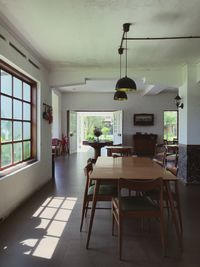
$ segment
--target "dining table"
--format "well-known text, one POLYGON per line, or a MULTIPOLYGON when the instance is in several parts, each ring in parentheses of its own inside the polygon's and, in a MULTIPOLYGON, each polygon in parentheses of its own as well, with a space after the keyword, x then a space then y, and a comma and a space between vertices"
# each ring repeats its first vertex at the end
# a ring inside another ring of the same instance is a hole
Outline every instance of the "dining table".
POLYGON ((83 145, 88 145, 92 147, 93 149, 94 147, 94 158, 96 161, 98 157, 101 156, 101 148, 105 147, 106 146, 112 145, 113 143, 113 141, 104 140, 101 140, 97 141, 83 141, 83 145))
POLYGON ((106 147, 107 151, 107 156, 112 156, 112 153, 119 153, 121 155, 131 155, 133 151, 133 147, 131 146, 126 146, 119 145, 115 146, 108 146, 106 147))
POLYGON ((115 183, 117 184, 118 180, 122 178, 133 180, 149 180, 157 178, 162 176, 164 184, 165 184, 173 220, 180 248, 182 248, 181 233, 180 227, 175 209, 173 197, 171 190, 170 182, 173 181, 178 188, 178 178, 166 169, 154 162, 151 158, 145 157, 104 157, 100 156, 102 157, 98 157, 97 161, 89 178, 95 182, 95 187, 93 195, 93 199, 92 203, 91 212, 87 236, 86 248, 88 249, 91 235, 96 206, 97 199, 96 197, 99 191, 100 184, 115 183))

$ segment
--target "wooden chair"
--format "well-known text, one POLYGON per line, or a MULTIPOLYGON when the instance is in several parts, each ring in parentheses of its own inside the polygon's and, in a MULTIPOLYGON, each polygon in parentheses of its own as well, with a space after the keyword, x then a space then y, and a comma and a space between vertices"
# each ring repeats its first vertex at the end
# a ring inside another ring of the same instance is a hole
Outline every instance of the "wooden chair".
POLYGON ((70 150, 69 141, 69 137, 65 136, 62 136, 61 144, 62 146, 62 152, 63 154, 67 153, 69 156, 70 153, 69 148, 70 150))
MULTIPOLYGON (((181 213, 180 198, 179 194, 178 181, 177 181, 172 184, 171 182, 172 197, 173 195, 174 204, 178 214, 179 224, 181 232, 182 234, 183 232, 182 216, 181 213)), ((166 169, 172 173, 173 175, 178 176, 178 157, 177 155, 175 166, 173 167, 167 167, 166 169)))
POLYGON ((166 167, 170 166, 171 167, 176 167, 178 162, 178 146, 176 145, 171 145, 173 146, 167 145, 166 148, 166 154, 165 163, 166 167))
POLYGON ((61 140, 57 138, 52 138, 52 153, 53 153, 57 156, 59 156, 61 153, 62 148, 61 144, 61 140))
MULTIPOLYGON (((93 195, 95 187, 95 184, 90 179, 90 174, 91 174, 93 170, 93 166, 92 162, 89 162, 84 169, 85 174, 86 178, 86 181, 84 195, 82 210, 81 222, 80 227, 80 231, 82 231, 82 229, 84 218, 87 214, 88 209, 90 209, 89 204, 93 199, 93 195)), ((99 192, 97 196, 97 201, 106 202, 111 201, 114 196, 117 196, 117 185, 107 184, 103 185, 100 185, 99 190, 99 192)), ((107 208, 95 208, 98 209, 109 209, 107 208)))
MULTIPOLYGON (((171 180, 170 185, 170 186, 174 203, 174 206, 177 212, 178 216, 179 224, 181 232, 183 232, 182 216, 181 213, 180 199, 178 185, 178 181, 172 182, 171 180)), ((166 167, 166 170, 170 171, 173 175, 177 176, 178 174, 178 154, 176 154, 176 158, 174 164, 174 166, 170 167, 166 167)), ((164 208, 166 208, 169 215, 169 204, 167 192, 166 188, 164 185, 163 196, 164 204, 164 208)), ((155 201, 159 201, 157 193, 153 190, 148 192, 148 196, 153 200, 155 201)))
POLYGON ((114 197, 112 201, 112 213, 113 217, 112 224, 112 234, 114 234, 114 222, 116 222, 118 226, 119 253, 119 257, 121 261, 122 255, 122 227, 124 219, 129 217, 138 218, 143 218, 148 217, 146 218, 154 217, 160 219, 160 233, 162 246, 164 252, 165 248, 164 228, 163 211, 163 182, 162 178, 158 178, 153 180, 141 181, 123 179, 121 178, 118 183, 118 198, 114 197), (155 203, 149 200, 143 193, 147 192, 151 190, 156 190, 159 196, 159 202, 155 203), (122 189, 127 189, 136 191, 137 194, 134 196, 122 197, 122 189))
POLYGON ((167 153, 167 149, 165 144, 163 143, 161 144, 156 144, 155 150, 155 154, 153 159, 155 162, 163 167, 165 167, 167 153))
POLYGON ((175 166, 177 161, 178 153, 178 146, 170 146, 163 143, 164 144, 157 144, 156 147, 156 151, 155 155, 153 159, 155 162, 163 167, 167 167, 168 164, 172 166, 175 166))

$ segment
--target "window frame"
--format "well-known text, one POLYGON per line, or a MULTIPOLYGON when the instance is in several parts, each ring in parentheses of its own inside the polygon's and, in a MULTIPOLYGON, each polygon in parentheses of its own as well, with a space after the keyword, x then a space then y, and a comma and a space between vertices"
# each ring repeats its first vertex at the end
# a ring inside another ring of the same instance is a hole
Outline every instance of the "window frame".
POLYGON ((164 132, 165 134, 164 127, 164 120, 165 112, 176 112, 177 114, 177 140, 179 137, 179 113, 178 109, 175 109, 171 110, 164 110, 163 113, 163 140, 164 138, 164 132))
POLYGON ((37 160, 37 83, 26 75, 19 71, 14 68, 0 59, 0 70, 4 71, 12 76, 12 88, 11 86, 12 91, 11 95, 5 93, 1 91, 1 74, 0 77, 0 104, 1 102, 1 96, 5 96, 10 98, 12 102, 12 118, 2 118, 0 109, 0 135, 1 133, 1 125, 2 121, 12 121, 12 132, 11 141, 2 142, 0 138, 0 177, 11 172, 15 170, 23 167, 28 164, 37 160), (12 144, 11 159, 11 164, 1 167, 2 162, 1 160, 2 158, 1 151, 4 144, 12 144), (22 138, 19 140, 14 140, 14 134, 13 130, 14 126, 14 122, 22 122, 22 138), (22 84, 22 98, 17 98, 19 97, 14 96, 14 78, 21 80, 22 84), (22 143, 22 160, 14 162, 14 144, 22 143), (18 119, 14 118, 14 100, 20 101, 22 106, 22 118, 18 119), (23 99, 23 83, 30 85, 30 101, 23 99), (30 123, 30 138, 26 139, 24 137, 23 125, 26 121, 30 123), (24 115, 23 111, 25 102, 30 105, 30 120, 24 119, 23 115, 24 115), (30 157, 24 159, 24 142, 30 141, 30 157))

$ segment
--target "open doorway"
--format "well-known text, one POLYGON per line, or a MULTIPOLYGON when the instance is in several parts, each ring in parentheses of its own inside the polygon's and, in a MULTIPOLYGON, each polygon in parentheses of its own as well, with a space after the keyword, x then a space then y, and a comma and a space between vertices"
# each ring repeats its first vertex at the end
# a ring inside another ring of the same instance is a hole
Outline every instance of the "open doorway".
POLYGON ((89 146, 83 145, 83 141, 95 141, 95 139, 93 131, 95 127, 101 130, 102 134, 99 139, 102 140, 113 141, 114 144, 122 143, 122 111, 68 111, 67 114, 68 114, 67 118, 68 122, 68 134, 70 141, 70 153, 79 152, 87 152, 90 148, 89 146))

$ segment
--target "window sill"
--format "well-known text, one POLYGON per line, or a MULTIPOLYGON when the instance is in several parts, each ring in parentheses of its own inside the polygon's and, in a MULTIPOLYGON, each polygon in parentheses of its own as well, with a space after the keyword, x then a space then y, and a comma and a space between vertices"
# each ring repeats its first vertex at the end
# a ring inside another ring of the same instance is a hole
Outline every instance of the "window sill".
POLYGON ((17 172, 24 169, 26 167, 33 164, 34 163, 38 161, 39 160, 33 159, 30 160, 26 162, 23 162, 15 166, 14 166, 2 171, 0 171, 0 179, 5 177, 6 176, 13 174, 16 172, 17 172))

